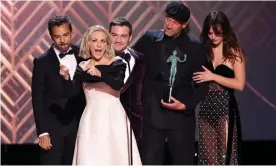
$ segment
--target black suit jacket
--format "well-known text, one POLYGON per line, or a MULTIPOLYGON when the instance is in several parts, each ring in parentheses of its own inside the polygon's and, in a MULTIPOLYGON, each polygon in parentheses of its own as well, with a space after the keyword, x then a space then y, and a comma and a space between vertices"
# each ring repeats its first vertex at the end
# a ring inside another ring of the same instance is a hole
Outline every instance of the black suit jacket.
MULTIPOLYGON (((80 117, 85 105, 85 101, 84 94, 80 84, 78 89, 77 87, 74 92, 70 94, 65 91, 64 87, 65 81, 63 77, 59 73, 59 66, 60 64, 52 45, 46 52, 39 56, 34 58, 33 64, 34 63, 32 79, 32 98, 33 110, 37 132, 38 135, 48 132, 52 138, 56 133, 65 132, 63 130, 68 130, 66 132, 76 131, 80 117)), ((79 47, 72 45, 71 46, 78 64, 80 60, 78 57, 79 51, 79 47)))
POLYGON ((164 93, 164 89, 169 83, 170 67, 170 63, 166 63, 168 55, 172 54, 172 49, 167 47, 169 46, 163 43, 164 32, 162 31, 149 30, 137 41, 133 47, 137 51, 145 54, 146 64, 146 70, 143 82, 142 93, 142 100, 144 113, 143 114, 144 125, 152 124, 154 127, 162 129, 189 128, 194 128, 194 124, 195 120, 194 113, 195 108, 200 101, 203 100, 208 90, 208 86, 206 82, 198 85, 195 85, 192 80, 193 73, 202 69, 200 65, 205 65, 209 68, 209 63, 207 62, 207 58, 204 47, 198 42, 192 40, 183 30, 179 36, 175 45, 175 50, 177 48, 181 61, 186 53, 187 57, 186 62, 177 64, 177 72, 174 84, 173 95, 176 99, 180 101, 186 105, 187 110, 182 112, 178 111, 168 110, 162 107, 160 102, 164 93))

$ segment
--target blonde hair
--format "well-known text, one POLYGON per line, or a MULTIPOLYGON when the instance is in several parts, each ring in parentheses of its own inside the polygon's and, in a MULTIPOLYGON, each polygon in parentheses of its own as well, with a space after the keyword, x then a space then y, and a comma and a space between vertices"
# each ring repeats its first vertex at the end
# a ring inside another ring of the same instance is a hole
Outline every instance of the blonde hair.
POLYGON ((103 32, 106 36, 107 47, 105 52, 103 56, 110 60, 114 58, 115 56, 115 52, 112 46, 112 42, 110 36, 108 32, 103 26, 99 25, 95 25, 91 27, 85 32, 85 33, 81 42, 80 51, 79 56, 85 59, 89 59, 91 57, 91 53, 89 45, 89 43, 91 39, 93 33, 97 31, 99 31, 103 32))

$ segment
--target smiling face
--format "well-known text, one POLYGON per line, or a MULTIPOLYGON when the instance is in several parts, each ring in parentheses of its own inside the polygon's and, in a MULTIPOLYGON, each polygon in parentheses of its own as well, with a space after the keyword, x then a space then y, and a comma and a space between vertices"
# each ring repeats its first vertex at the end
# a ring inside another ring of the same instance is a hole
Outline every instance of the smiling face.
POLYGON ((101 60, 105 53, 106 53, 107 47, 107 41, 106 39, 107 37, 104 32, 100 31, 96 31, 92 33, 91 38, 89 42, 89 46, 91 54, 92 59, 96 60, 97 61, 101 60))
POLYGON ((131 39, 130 32, 130 31, 129 27, 125 26, 120 26, 115 25, 117 26, 111 26, 110 32, 111 36, 112 44, 114 49, 116 53, 120 53, 125 50, 128 46, 131 39))

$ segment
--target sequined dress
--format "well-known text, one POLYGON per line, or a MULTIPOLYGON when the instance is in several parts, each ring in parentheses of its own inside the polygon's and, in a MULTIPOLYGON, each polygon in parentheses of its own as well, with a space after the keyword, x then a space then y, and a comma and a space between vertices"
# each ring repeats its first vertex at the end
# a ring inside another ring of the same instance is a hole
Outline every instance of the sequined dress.
MULTIPOLYGON (((207 95, 204 101, 200 104, 199 109, 198 121, 199 125, 198 155, 198 165, 235 165, 240 164, 241 160, 241 133, 240 120, 238 108, 236 100, 234 94, 234 90, 225 87, 215 82, 210 82, 209 86, 209 90, 207 95)), ((219 75, 230 78, 234 78, 234 73, 232 69, 225 65, 222 64, 216 67, 213 72, 219 75)))

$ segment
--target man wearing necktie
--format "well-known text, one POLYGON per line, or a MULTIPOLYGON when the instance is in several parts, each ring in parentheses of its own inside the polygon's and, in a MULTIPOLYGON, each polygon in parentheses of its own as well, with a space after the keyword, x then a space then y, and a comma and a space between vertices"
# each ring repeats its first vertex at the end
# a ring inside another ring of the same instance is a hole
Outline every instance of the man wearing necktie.
POLYGON ((123 106, 126 112, 130 119, 131 123, 136 139, 138 146, 142 135, 141 129, 142 127, 142 110, 141 95, 142 79, 145 71, 144 66, 144 62, 141 54, 128 47, 130 41, 132 36, 132 26, 130 22, 126 18, 122 17, 117 17, 112 20, 109 25, 109 31, 111 36, 112 42, 113 47, 117 56, 121 56, 127 64, 127 69, 125 73, 125 81, 124 79, 125 84, 121 90, 121 94, 120 99, 123 106), (131 112, 131 117, 130 115, 131 112))
POLYGON ((72 27, 70 19, 66 16, 55 16, 49 20, 48 25, 49 33, 53 43, 49 49, 41 55, 34 58, 33 65, 34 63, 32 81, 32 96, 33 110, 37 132, 39 139, 39 145, 41 148, 40 158, 41 156, 41 164, 52 165, 68 165, 72 164, 75 143, 78 124, 82 111, 85 105, 85 100, 81 85, 77 85, 75 90, 69 93, 63 90, 64 80, 60 73, 60 66, 65 66, 69 71, 70 78, 73 82, 73 77, 78 63, 80 60, 78 57, 79 51, 79 47, 72 44, 72 27))

